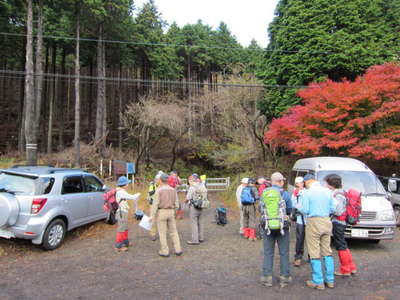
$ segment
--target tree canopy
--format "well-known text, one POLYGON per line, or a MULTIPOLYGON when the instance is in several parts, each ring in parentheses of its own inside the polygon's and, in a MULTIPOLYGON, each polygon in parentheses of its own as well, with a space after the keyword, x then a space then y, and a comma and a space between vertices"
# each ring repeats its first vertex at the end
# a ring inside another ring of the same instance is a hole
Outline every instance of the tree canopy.
POLYGON ((341 0, 334 1, 326 0, 280 0, 276 9, 276 17, 269 26, 269 34, 270 42, 258 73, 259 77, 267 85, 275 85, 294 86, 291 88, 269 87, 269 92, 259 104, 260 109, 267 115, 275 117, 292 105, 297 104, 302 100, 296 96, 297 86, 302 86, 314 81, 321 81, 327 78, 336 81, 346 78, 352 80, 363 73, 370 66, 398 59, 400 53, 399 32, 400 26, 398 20, 400 12, 400 3, 396 0, 355 0, 351 1, 341 0))
POLYGON ((320 83, 313 83, 297 93, 305 104, 294 106, 280 118, 274 120, 265 135, 265 143, 283 148, 299 155, 348 155, 354 157, 362 157, 380 160, 385 159, 396 161, 400 161, 400 64, 388 63, 383 65, 371 67, 364 76, 360 76, 353 82, 346 80, 335 82, 330 80, 320 83))

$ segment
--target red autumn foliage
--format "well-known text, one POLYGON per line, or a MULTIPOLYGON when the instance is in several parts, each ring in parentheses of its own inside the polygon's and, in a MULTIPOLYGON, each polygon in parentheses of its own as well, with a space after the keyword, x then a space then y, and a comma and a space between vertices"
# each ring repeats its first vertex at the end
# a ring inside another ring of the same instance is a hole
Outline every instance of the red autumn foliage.
POLYGON ((319 155, 330 154, 369 158, 378 160, 385 159, 396 161, 400 161, 400 65, 392 63, 371 67, 364 75, 359 77, 353 82, 346 80, 339 82, 328 80, 322 83, 313 83, 297 93, 303 100, 304 105, 299 105, 291 108, 280 118, 274 119, 265 135, 265 142, 273 146, 281 147, 299 155, 319 155))

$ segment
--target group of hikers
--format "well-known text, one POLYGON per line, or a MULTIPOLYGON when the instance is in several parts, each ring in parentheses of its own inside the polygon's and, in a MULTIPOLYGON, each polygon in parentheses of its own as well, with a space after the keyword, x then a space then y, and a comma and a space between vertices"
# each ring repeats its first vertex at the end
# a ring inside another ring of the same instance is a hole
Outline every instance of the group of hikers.
MULTIPOLYGON (((357 269, 345 239, 346 223, 349 217, 347 207, 349 194, 343 190, 341 177, 335 174, 331 174, 325 177, 323 186, 312 174, 295 178, 295 188, 291 196, 284 188, 286 179, 280 172, 276 172, 271 175, 270 180, 264 177, 259 177, 255 180, 250 178, 243 178, 235 193, 240 212, 240 225, 239 234, 250 240, 256 240, 258 229, 263 242, 264 259, 261 280, 262 284, 269 287, 273 285, 273 268, 275 244, 278 244, 280 259, 280 286, 285 287, 292 281, 289 258, 290 220, 296 223, 296 242, 293 266, 301 267, 305 244, 307 245, 308 255, 308 260, 311 266, 311 280, 305 281, 308 287, 322 290, 326 287, 334 288, 335 276, 350 276, 356 274, 357 269), (334 261, 331 248, 331 237, 333 237, 333 244, 338 252, 340 267, 338 271, 334 272, 334 261), (256 218, 258 210, 261 218, 256 218)), ((360 197, 360 193, 349 196, 360 197)))
MULTIPOLYGON (((284 287, 292 282, 289 254, 291 220, 296 225, 296 240, 294 266, 301 267, 304 254, 304 245, 306 244, 311 271, 311 280, 305 281, 308 287, 317 289, 334 288, 335 276, 350 276, 356 274, 357 270, 345 239, 345 231, 349 216, 348 209, 348 193, 343 190, 341 177, 335 174, 326 175, 323 185, 311 174, 295 178, 295 188, 291 195, 284 188, 287 179, 279 172, 274 172, 269 179, 265 177, 251 178, 243 178, 236 191, 236 198, 240 211, 240 235, 251 241, 255 241, 258 237, 263 240, 264 259, 262 269, 261 283, 268 287, 273 285, 273 269, 275 244, 278 244, 280 259, 280 286, 284 287), (331 245, 331 236, 339 257, 340 267, 335 273, 331 245)), ((149 221, 151 225, 150 236, 152 241, 157 241, 157 231, 160 242, 160 249, 158 254, 162 257, 168 257, 170 253, 167 241, 167 231, 172 239, 176 257, 182 255, 182 248, 175 220, 183 214, 177 190, 181 184, 181 180, 176 172, 166 173, 159 171, 150 185, 148 198, 151 208, 149 221)), ((188 205, 192 233, 191 239, 187 241, 187 245, 198 245, 204 242, 203 209, 211 206, 207 196, 206 179, 196 173, 188 177, 188 187, 184 203, 188 205)), ((118 225, 115 246, 117 251, 127 251, 129 246, 128 231, 128 214, 129 206, 126 200, 138 200, 140 194, 131 195, 125 189, 131 181, 123 176, 118 179, 115 197, 118 207, 116 214, 118 225)))
MULTIPOLYGON (((152 241, 157 241, 157 232, 160 242, 160 247, 159 256, 164 257, 169 257, 170 253, 167 241, 167 232, 170 236, 174 247, 176 257, 182 255, 182 248, 176 224, 176 218, 182 218, 183 212, 179 199, 177 189, 182 183, 176 171, 173 171, 169 174, 159 171, 150 185, 148 191, 148 199, 150 206, 150 217, 148 221, 151 223, 150 236, 152 241)), ((202 212, 203 208, 208 208, 210 204, 208 200, 204 174, 201 176, 195 173, 188 177, 188 187, 185 199, 185 203, 189 208, 192 234, 191 239, 186 242, 190 245, 197 245, 204 242, 204 230, 202 218, 202 212)), ((127 200, 132 200, 136 202, 136 207, 140 194, 131 195, 126 191, 128 186, 132 182, 126 176, 120 176, 117 182, 117 187, 115 190, 115 201, 110 201, 117 203, 115 212, 117 224, 118 222, 115 247, 118 252, 123 252, 127 251, 129 246, 128 231, 128 215, 129 205, 127 200)), ((105 200, 109 202, 107 199, 109 197, 106 193, 105 200)), ((137 207, 134 215, 138 214, 137 207)), ((140 212, 141 217, 144 215, 140 212)))

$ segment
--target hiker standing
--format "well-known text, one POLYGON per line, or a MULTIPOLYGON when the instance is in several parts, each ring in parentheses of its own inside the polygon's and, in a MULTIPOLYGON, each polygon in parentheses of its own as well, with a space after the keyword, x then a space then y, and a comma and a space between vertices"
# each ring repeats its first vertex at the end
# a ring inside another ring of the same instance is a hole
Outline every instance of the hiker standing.
POLYGON ((300 196, 303 191, 304 187, 304 178, 300 176, 295 178, 295 189, 292 195, 292 203, 294 207, 292 214, 294 216, 296 223, 296 241, 294 262, 294 266, 299 267, 301 264, 302 258, 304 254, 304 250, 305 232, 306 221, 304 215, 298 211, 301 207, 300 196))
MULTIPOLYGON (((154 202, 155 195, 157 187, 157 183, 159 180, 162 173, 163 172, 158 172, 153 181, 150 183, 148 191, 148 199, 150 206, 152 206, 154 202)), ((157 239, 157 213, 154 217, 150 231, 150 237, 152 241, 156 241, 157 239)))
MULTIPOLYGON (((177 171, 171 171, 168 178, 168 185, 175 189, 182 183, 177 171)), ((184 215, 184 212, 181 208, 177 210, 176 215, 176 219, 183 219, 184 215)))
POLYGON ((356 266, 353 261, 352 255, 345 239, 346 221, 346 209, 347 199, 344 191, 342 188, 342 180, 340 176, 335 174, 330 174, 323 179, 327 182, 327 187, 333 192, 333 196, 336 200, 337 204, 335 213, 332 220, 333 230, 333 243, 335 247, 338 252, 340 267, 339 271, 335 272, 335 275, 340 276, 349 276, 357 272, 356 266))
POLYGON ((204 242, 204 227, 202 215, 202 203, 207 197, 207 190, 204 185, 201 181, 197 174, 194 174, 189 177, 189 187, 188 192, 186 196, 186 201, 189 205, 189 212, 191 224, 191 229, 192 233, 191 240, 187 241, 187 244, 192 245, 197 245, 200 243, 204 242), (195 201, 199 200, 198 205, 195 201))
POLYGON ((304 214, 307 218, 306 235, 306 243, 309 255, 312 272, 312 279, 305 282, 308 287, 322 290, 325 288, 324 281, 328 288, 334 288, 334 260, 332 256, 332 251, 330 246, 332 229, 332 224, 329 216, 334 213, 336 209, 336 204, 333 198, 330 190, 322 186, 315 178, 313 174, 307 174, 304 178, 306 188, 301 196, 301 205, 300 212, 304 214), (325 273, 323 276, 322 268, 321 255, 323 260, 325 273))
POLYGON ((244 234, 243 221, 243 213, 242 209, 241 196, 243 188, 247 186, 248 182, 248 178, 242 178, 241 183, 237 188, 236 193, 236 198, 240 213, 240 225, 239 234, 242 235, 244 234))
POLYGON ((167 240, 167 231, 168 231, 173 242, 176 256, 180 256, 182 252, 179 236, 177 230, 175 218, 175 210, 179 209, 179 198, 176 190, 168 185, 168 174, 161 174, 159 179, 157 181, 158 187, 156 191, 153 204, 151 209, 150 222, 155 222, 155 217, 157 214, 157 224, 161 248, 158 254, 162 257, 169 257, 169 250, 167 240))
POLYGON ((168 185, 172 187, 172 188, 176 188, 177 186, 181 184, 181 180, 179 176, 178 175, 177 171, 171 171, 168 178, 168 185))
POLYGON ((129 205, 127 200, 132 200, 136 202, 136 209, 137 207, 137 202, 140 196, 140 192, 133 195, 129 194, 126 190, 129 183, 131 183, 131 180, 124 176, 120 176, 117 182, 117 187, 115 196, 118 204, 118 209, 116 212, 116 217, 118 225, 116 239, 115 243, 115 247, 117 251, 127 251, 129 246, 128 229, 128 219, 129 205))
POLYGON ((263 231, 263 246, 264 258, 261 281, 266 286, 271 287, 273 283, 272 275, 274 258, 275 246, 276 242, 278 244, 280 257, 280 286, 283 287, 287 286, 292 280, 290 275, 289 252, 289 240, 290 236, 289 227, 289 218, 292 208, 291 198, 288 192, 283 189, 285 178, 280 172, 276 172, 271 175, 271 187, 264 190, 260 203, 260 210, 262 213, 262 225, 264 222, 263 231))
POLYGON ((241 204, 242 208, 241 208, 243 216, 243 229, 244 237, 249 239, 251 241, 256 241, 256 208, 255 204, 259 199, 257 188, 255 186, 255 180, 250 178, 249 177, 247 186, 242 189, 241 196, 241 204))

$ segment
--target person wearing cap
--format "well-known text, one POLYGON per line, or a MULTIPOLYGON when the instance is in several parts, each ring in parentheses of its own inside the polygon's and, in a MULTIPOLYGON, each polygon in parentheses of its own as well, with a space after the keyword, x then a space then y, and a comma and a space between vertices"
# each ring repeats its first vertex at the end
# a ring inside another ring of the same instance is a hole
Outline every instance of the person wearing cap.
POLYGON ((187 244, 192 245, 197 245, 200 243, 204 242, 204 227, 202 213, 202 209, 194 207, 192 202, 196 194, 200 193, 201 197, 207 198, 207 190, 197 174, 192 174, 189 178, 188 182, 189 184, 189 188, 186 197, 186 201, 189 205, 189 212, 191 224, 191 230, 192 234, 191 236, 191 240, 187 241, 187 244))
POLYGON ((242 209, 241 196, 243 188, 247 186, 249 178, 242 178, 241 181, 240 185, 237 187, 236 192, 236 198, 240 213, 240 225, 239 234, 242 235, 244 234, 243 225, 243 213, 242 209))
POLYGON ((336 203, 330 190, 320 184, 315 178, 314 174, 307 174, 304 178, 306 188, 300 196, 301 206, 299 210, 307 217, 306 235, 305 239, 309 255, 312 272, 311 280, 306 281, 306 285, 311 288, 315 288, 321 290, 325 289, 325 285, 329 288, 334 288, 334 260, 332 256, 332 251, 330 246, 332 230, 332 225, 330 217, 336 210, 336 203), (325 271, 324 276, 322 271, 323 267, 325 271))
MULTIPOLYGON (((154 202, 155 193, 158 186, 157 183, 163 173, 162 171, 159 171, 156 175, 153 181, 150 183, 148 191, 148 199, 150 206, 151 207, 154 202)), ((152 226, 149 233, 152 241, 156 241, 157 239, 157 215, 155 215, 152 224, 152 226)))
POLYGON ((296 244, 295 249, 294 266, 299 267, 301 264, 302 258, 304 254, 305 229, 306 221, 305 217, 298 211, 301 206, 300 197, 303 191, 304 187, 304 178, 300 176, 295 178, 295 189, 292 195, 292 203, 294 207, 292 214, 296 220, 296 244))
POLYGON ((131 200, 135 201, 136 209, 137 211, 137 202, 140 196, 140 192, 133 195, 126 191, 128 184, 132 182, 125 176, 118 177, 116 192, 115 196, 118 204, 118 209, 116 212, 116 217, 118 225, 116 239, 115 243, 115 247, 117 251, 127 251, 129 246, 128 229, 128 213, 130 208, 127 200, 131 200))
MULTIPOLYGON (((262 270, 261 284, 271 288, 273 280, 272 277, 275 247, 276 242, 278 245, 280 257, 280 283, 281 287, 287 286, 292 280, 290 271, 289 254, 290 236, 289 227, 285 227, 283 235, 280 230, 272 231, 268 234, 267 230, 263 230, 263 246, 264 260, 262 270)), ((280 172, 276 172, 271 175, 271 182, 272 186, 267 189, 275 189, 280 192, 281 198, 285 201, 286 209, 286 219, 288 224, 289 216, 292 210, 292 205, 291 198, 288 192, 284 190, 285 178, 280 172)), ((264 211, 263 201, 260 201, 260 210, 264 211)))
POLYGON ((257 188, 255 186, 255 180, 249 177, 247 186, 243 188, 241 195, 241 208, 243 216, 243 227, 244 237, 251 241, 255 241, 257 239, 256 236, 256 202, 260 199, 257 188), (249 197, 253 201, 249 203, 244 202, 245 197, 249 197))
POLYGON ((154 222, 157 221, 157 225, 161 248, 159 252, 159 256, 164 257, 169 257, 169 250, 167 240, 167 231, 168 231, 173 243, 176 256, 181 256, 182 252, 179 236, 176 225, 175 216, 175 212, 179 207, 179 200, 177 192, 175 189, 168 185, 168 174, 163 173, 157 181, 158 187, 156 191, 153 204, 151 208, 150 222, 154 222), (157 220, 155 220, 156 214, 157 216, 157 220))

